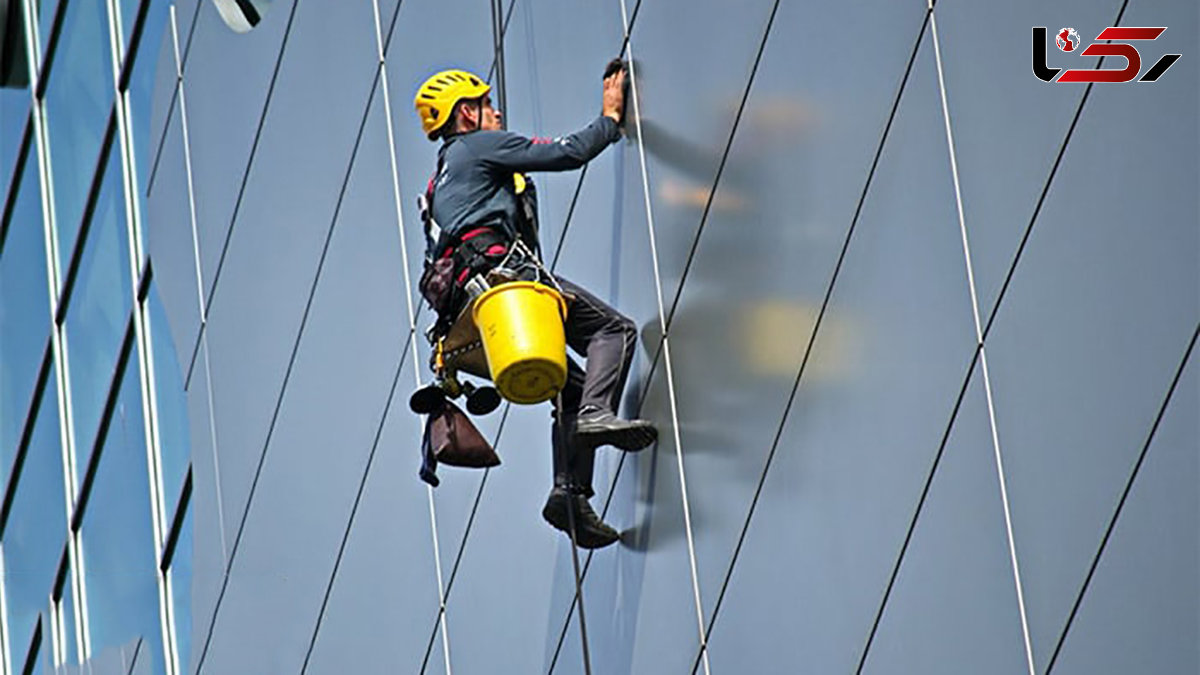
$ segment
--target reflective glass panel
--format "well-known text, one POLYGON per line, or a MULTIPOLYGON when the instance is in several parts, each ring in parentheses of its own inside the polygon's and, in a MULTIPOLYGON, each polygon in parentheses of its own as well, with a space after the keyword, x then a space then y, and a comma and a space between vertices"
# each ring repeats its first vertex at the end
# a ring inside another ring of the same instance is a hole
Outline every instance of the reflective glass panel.
POLYGON ((58 416, 59 409, 56 376, 52 374, 46 385, 34 429, 20 475, 10 513, 2 539, 6 596, 8 641, 13 654, 25 654, 40 616, 44 617, 44 636, 48 634, 48 609, 59 562, 67 534, 67 521, 62 454, 58 416))
POLYGON ((79 662, 79 657, 77 648, 76 607, 73 579, 75 575, 74 569, 69 569, 62 592, 62 596, 59 602, 63 632, 61 637, 65 644, 66 664, 75 664, 79 662))
POLYGON ((137 659, 149 658, 155 673, 165 672, 158 609, 156 547, 153 538, 149 475, 137 360, 131 358, 121 384, 119 397, 101 449, 102 453, 82 527, 82 536, 88 597, 90 639, 94 653, 142 639, 142 654, 137 659))
POLYGON ((158 295, 156 287, 152 286, 149 300, 151 331, 158 413, 164 502, 168 505, 168 510, 173 510, 180 494, 190 455, 190 436, 186 396, 181 368, 171 337, 164 308, 158 295))
POLYGON ((27 89, 0 88, 0 199, 7 194, 14 171, 16 157, 22 141, 23 134, 28 118, 30 95, 27 89))
POLYGON ((120 174, 120 164, 115 155, 109 164, 92 222, 76 282, 70 298, 65 329, 69 358, 76 447, 76 467, 80 481, 96 440, 95 435, 110 386, 116 360, 127 325, 132 302, 124 203, 120 174))
MULTIPOLYGON (((119 0, 118 5, 120 11, 121 33, 121 43, 127 46, 123 53, 128 54, 130 50, 128 48, 130 36, 133 32, 135 26, 138 10, 141 0, 119 0)), ((150 5, 157 5, 165 9, 169 3, 159 2, 151 2, 150 5)))
POLYGON ((44 232, 36 166, 35 161, 26 167, 0 259, 0 486, 6 481, 20 435, 25 423, 29 403, 49 333, 50 315, 44 249, 44 232))
MULTIPOLYGON (((46 49, 50 39, 55 15, 59 5, 62 4, 62 0, 42 0, 33 4, 37 8, 40 49, 43 63, 45 60, 46 49)), ((99 5, 101 3, 93 3, 99 5)))
MULTIPOLYGON (((144 220, 146 216, 145 197, 147 190, 147 182, 152 165, 150 157, 151 138, 155 136, 151 129, 151 101, 160 49, 167 23, 167 14, 170 2, 151 2, 127 92, 130 118, 130 130, 133 140, 134 151, 132 161, 135 176, 136 194, 139 201, 139 211, 143 219, 143 239, 145 235, 146 224, 144 220)), ((137 0, 122 0, 122 5, 138 5, 137 0)), ((126 24, 126 35, 131 31, 130 24, 126 24)), ((147 251, 144 240, 142 250, 147 251)))
POLYGON ((14 157, 21 141, 21 131, 27 119, 30 105, 29 68, 25 54, 24 25, 19 9, 10 16, 0 20, 5 35, 10 41, 8 45, 11 49, 0 64, 0 190, 9 185, 14 157))
POLYGON ((191 654, 191 636, 192 632, 191 611, 191 595, 193 562, 192 511, 189 505, 181 530, 169 572, 172 589, 175 616, 176 638, 179 656, 179 662, 182 672, 191 672, 188 667, 191 654))
POLYGON ((91 1, 69 3, 63 32, 56 53, 45 98, 45 114, 48 134, 60 261, 65 270, 73 250, 89 188, 93 177, 113 98, 112 68, 104 3, 91 1))

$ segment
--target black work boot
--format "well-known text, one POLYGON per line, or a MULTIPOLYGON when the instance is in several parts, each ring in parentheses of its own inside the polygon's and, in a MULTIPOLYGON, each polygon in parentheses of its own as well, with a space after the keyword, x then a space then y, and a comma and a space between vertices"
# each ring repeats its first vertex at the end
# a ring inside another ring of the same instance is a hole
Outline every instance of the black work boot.
POLYGON ((626 451, 640 450, 652 444, 657 438, 657 429, 651 422, 644 420, 621 420, 611 412, 600 410, 583 411, 578 418, 575 431, 576 442, 592 447, 611 445, 626 451))
POLYGON ((620 539, 619 533, 601 520, 592 508, 586 497, 570 492, 567 488, 556 486, 552 490, 542 512, 543 518, 553 527, 570 535, 571 527, 572 509, 575 528, 575 542, 579 547, 587 549, 598 549, 612 544, 620 539))

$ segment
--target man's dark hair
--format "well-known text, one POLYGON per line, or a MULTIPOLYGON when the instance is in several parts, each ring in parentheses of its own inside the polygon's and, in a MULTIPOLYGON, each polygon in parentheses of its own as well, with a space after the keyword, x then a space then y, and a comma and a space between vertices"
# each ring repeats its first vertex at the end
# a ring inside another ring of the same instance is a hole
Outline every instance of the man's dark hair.
POLYGON ((451 110, 449 120, 438 132, 434 139, 444 139, 456 134, 461 108, 467 105, 481 105, 483 96, 469 99, 461 99, 455 103, 451 110))

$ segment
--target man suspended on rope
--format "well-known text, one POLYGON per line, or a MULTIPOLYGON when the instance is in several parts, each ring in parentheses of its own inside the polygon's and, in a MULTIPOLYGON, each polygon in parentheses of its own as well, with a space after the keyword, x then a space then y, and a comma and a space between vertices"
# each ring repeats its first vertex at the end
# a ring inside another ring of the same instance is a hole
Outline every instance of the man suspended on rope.
MULTIPOLYGON (((453 259, 454 268, 446 306, 438 308, 440 324, 452 323, 468 299, 462 285, 500 263, 518 241, 540 259, 534 186, 524 171, 570 171, 579 168, 620 137, 619 125, 623 116, 625 69, 615 61, 604 74, 602 114, 580 131, 553 140, 530 138, 502 129, 501 113, 493 108, 487 82, 464 70, 448 70, 433 75, 419 89, 414 102, 429 140, 440 141, 437 168, 425 194, 427 261, 453 259)), ((554 485, 542 513, 551 526, 568 533, 573 519, 579 546, 596 549, 617 542, 619 533, 601 520, 590 505, 595 448, 607 444, 632 452, 653 444, 658 432, 648 420, 620 420, 616 414, 635 350, 637 334, 635 323, 584 289, 554 274, 556 282, 572 298, 565 322, 566 343, 587 360, 586 372, 569 358, 566 384, 557 400, 552 432, 554 485)))

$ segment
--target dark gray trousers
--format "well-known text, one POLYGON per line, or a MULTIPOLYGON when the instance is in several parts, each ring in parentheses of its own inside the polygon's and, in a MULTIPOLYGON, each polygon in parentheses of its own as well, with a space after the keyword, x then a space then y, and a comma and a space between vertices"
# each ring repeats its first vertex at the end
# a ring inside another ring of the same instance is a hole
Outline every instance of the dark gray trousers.
POLYGON ((568 356, 568 372, 566 385, 555 401, 554 422, 552 430, 554 485, 573 489, 591 498, 594 493, 592 483, 595 450, 590 447, 579 447, 573 442, 575 422, 581 411, 601 410, 616 414, 635 352, 638 330, 632 321, 584 289, 557 275, 556 279, 566 292, 576 297, 570 305, 565 325, 566 341, 573 351, 587 358, 586 371, 568 356))

